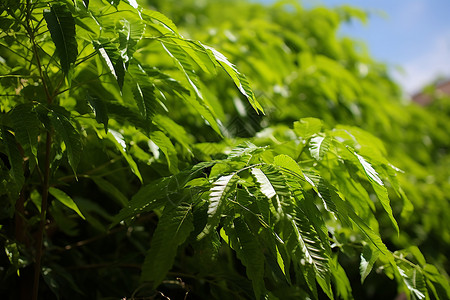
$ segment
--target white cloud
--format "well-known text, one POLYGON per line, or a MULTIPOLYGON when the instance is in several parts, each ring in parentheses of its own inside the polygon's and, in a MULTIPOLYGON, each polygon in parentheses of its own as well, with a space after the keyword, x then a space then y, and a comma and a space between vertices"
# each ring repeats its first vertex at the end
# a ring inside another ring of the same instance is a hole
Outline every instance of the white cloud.
POLYGON ((427 49, 430 49, 428 51, 417 57, 401 64, 403 72, 397 70, 393 72, 394 78, 399 82, 406 92, 410 94, 418 91, 425 85, 429 83, 438 76, 446 76, 450 77, 450 32, 446 32, 438 36, 432 41, 427 49))

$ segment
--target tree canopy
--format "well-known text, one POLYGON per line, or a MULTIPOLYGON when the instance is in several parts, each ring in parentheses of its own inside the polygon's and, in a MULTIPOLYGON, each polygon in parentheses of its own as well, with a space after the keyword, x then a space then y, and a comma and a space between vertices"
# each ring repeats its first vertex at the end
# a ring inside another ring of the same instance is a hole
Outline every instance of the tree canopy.
POLYGON ((449 98, 436 94, 431 105, 422 108, 405 100, 383 65, 373 60, 360 42, 336 36, 340 24, 355 19, 365 22, 368 14, 352 7, 306 9, 294 1, 282 1, 270 6, 242 1, 158 1, 138 2, 134 0, 8 0, 0 3, 0 235, 3 243, 0 295, 6 299, 323 299, 370 299, 393 298, 403 293, 411 299, 450 299, 449 277, 450 225, 446 220, 450 213, 449 98))

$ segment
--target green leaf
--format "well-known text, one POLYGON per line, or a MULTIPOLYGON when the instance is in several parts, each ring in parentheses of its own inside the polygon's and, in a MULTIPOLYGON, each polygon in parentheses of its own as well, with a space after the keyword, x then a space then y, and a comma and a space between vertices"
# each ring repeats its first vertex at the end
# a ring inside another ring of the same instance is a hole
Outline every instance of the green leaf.
POLYGON ((185 77, 187 84, 190 88, 191 93, 190 97, 183 97, 189 104, 193 106, 215 131, 221 135, 221 132, 219 128, 215 112, 214 112, 213 108, 207 100, 203 95, 200 89, 200 85, 198 81, 198 77, 193 68, 192 64, 191 64, 193 60, 181 49, 179 45, 168 42, 169 43, 165 43, 161 42, 164 49, 175 62, 177 67, 182 73, 185 77))
POLYGON ((95 115, 95 118, 98 123, 100 123, 104 124, 105 132, 106 134, 108 131, 108 122, 109 120, 107 107, 103 101, 103 100, 99 99, 98 97, 87 94, 86 97, 87 100, 95 115))
POLYGON ((24 150, 25 154, 33 161, 37 163, 37 150, 39 131, 40 123, 36 113, 33 110, 33 105, 22 104, 24 105, 17 105, 12 111, 10 116, 12 121, 16 139, 21 145, 24 150))
POLYGON ((138 108, 141 115, 145 121, 146 127, 147 129, 150 126, 152 117, 157 111, 157 110, 160 105, 163 109, 167 110, 163 104, 158 102, 157 98, 155 94, 155 85, 150 81, 148 76, 141 66, 135 63, 130 64, 126 78, 127 86, 131 89, 133 96, 138 108))
POLYGON ((108 194, 120 204, 121 206, 126 207, 128 204, 128 200, 125 196, 115 185, 108 181, 100 177, 95 176, 91 176, 93 177, 90 177, 100 189, 104 192, 108 194))
POLYGON ((427 299, 429 298, 424 278, 422 271, 418 267, 414 267, 406 263, 402 262, 397 264, 398 269, 403 281, 411 293, 414 299, 427 299))
POLYGON ((150 138, 161 150, 164 154, 166 158, 168 163, 168 167, 171 173, 175 174, 179 172, 178 167, 178 163, 177 152, 171 141, 163 132, 159 131, 152 131, 150 134, 150 138))
POLYGON ((378 250, 366 244, 365 246, 364 244, 363 250, 361 254, 360 271, 361 279, 361 283, 363 283, 366 278, 370 273, 372 269, 374 264, 378 258, 379 254, 378 250))
POLYGON ((183 202, 178 205, 167 204, 160 218, 151 242, 150 248, 146 255, 142 268, 141 281, 149 281, 153 282, 153 287, 158 286, 172 266, 176 255, 178 246, 182 244, 186 240, 190 233, 194 228, 192 221, 192 209, 191 204, 183 202))
POLYGON ((11 241, 7 241, 4 245, 4 250, 7 257, 11 265, 11 269, 10 269, 6 272, 9 273, 12 271, 16 271, 17 276, 20 276, 20 268, 24 267, 26 266, 23 257, 21 257, 17 243, 11 241))
POLYGON ((283 154, 274 157, 274 165, 278 166, 282 168, 286 171, 290 171, 297 179, 302 181, 305 182, 306 180, 300 167, 295 160, 290 157, 290 156, 283 154))
POLYGON ((178 174, 156 180, 144 186, 132 197, 127 206, 120 211, 115 217, 111 227, 122 221, 135 216, 138 214, 152 211, 163 206, 167 202, 175 202, 177 194, 191 179, 195 177, 206 168, 211 167, 214 163, 209 162, 207 163, 199 163, 190 170, 178 173, 178 174))
POLYGON ((262 170, 257 168, 253 168, 252 167, 251 172, 254 176, 259 184, 260 184, 261 189, 260 189, 263 194, 269 199, 270 199, 277 194, 273 186, 267 177, 262 170))
POLYGON ((322 160, 324 156, 325 156, 329 149, 331 141, 331 138, 328 136, 316 136, 310 139, 310 147, 309 149, 312 157, 317 160, 322 160))
POLYGON ((175 24, 167 17, 161 13, 157 11, 144 9, 142 12, 142 18, 146 21, 151 21, 153 20, 158 22, 162 24, 173 33, 178 35, 178 30, 175 24))
POLYGON ((55 4, 51 6, 50 10, 44 10, 43 14, 45 19, 58 55, 60 59, 60 62, 63 72, 67 74, 71 64, 73 64, 76 60, 78 53, 74 18, 68 8, 64 5, 55 4))
POLYGON ((190 145, 192 141, 189 135, 186 131, 184 127, 178 124, 172 119, 164 115, 160 114, 153 116, 152 120, 154 124, 155 124, 168 135, 174 139, 190 152, 192 151, 190 145))
MULTIPOLYGON (((330 281, 330 257, 322 243, 315 228, 314 228, 301 208, 297 207, 295 209, 295 215, 291 216, 291 224, 294 231, 294 237, 298 244, 298 249, 301 259, 301 264, 311 266, 313 269, 317 281, 329 298, 333 299, 330 281)), ((306 273, 305 276, 309 276, 306 273)))
MULTIPOLYGON (((120 20, 120 24, 123 27, 118 30, 119 40, 119 49, 123 60, 126 65, 132 58, 136 50, 136 46, 138 42, 142 39, 145 29, 145 25, 140 18, 134 18, 124 19, 124 18, 120 20)), ((120 25, 116 23, 116 28, 120 25)))
POLYGON ((222 176, 215 181, 210 189, 208 209, 207 213, 208 217, 208 221, 207 225, 202 233, 197 238, 200 239, 206 235, 218 225, 223 208, 225 204, 226 199, 233 186, 239 178, 236 173, 229 174, 231 175, 222 176))
POLYGON ((55 132, 57 136, 61 137, 66 147, 66 151, 69 163, 73 171, 76 175, 76 170, 79 162, 82 149, 82 147, 80 139, 80 135, 72 125, 68 118, 63 114, 53 110, 50 117, 51 122, 55 129, 55 132))
POLYGON ((102 39, 98 41, 93 41, 94 47, 99 53, 105 62, 109 70, 117 81, 119 88, 122 89, 124 83, 125 73, 126 67, 122 57, 119 49, 110 41, 106 39, 102 39))
POLYGON ((135 216, 140 213, 148 212, 161 207, 165 204, 166 198, 174 191, 168 191, 167 188, 170 178, 162 178, 142 187, 130 200, 126 207, 122 208, 120 212, 115 216, 110 228, 122 221, 135 216))
POLYGON ((248 226, 242 218, 237 218, 232 222, 234 223, 236 238, 237 236, 238 245, 233 245, 238 257, 246 268, 247 277, 252 280, 253 287, 256 299, 260 299, 261 293, 265 291, 265 287, 263 278, 264 272, 264 256, 261 250, 261 246, 255 236, 250 230, 248 226))
POLYGON ((349 223, 345 209, 339 210, 335 202, 339 196, 336 192, 333 186, 324 179, 316 172, 310 170, 302 173, 306 181, 310 184, 317 195, 323 202, 323 204, 326 210, 336 214, 340 221, 345 223, 349 226, 349 223))
POLYGON ((336 255, 331 261, 333 281, 335 284, 335 288, 338 296, 342 299, 346 299, 353 300, 351 284, 347 276, 345 271, 338 261, 338 256, 336 255))
POLYGON ((365 173, 384 209, 388 215, 398 234, 399 234, 399 228, 397 223, 393 215, 392 208, 391 208, 387 190, 385 187, 383 182, 378 175, 378 174, 374 169, 370 163, 365 160, 365 158, 353 151, 348 147, 347 148, 357 159, 357 164, 360 169, 365 173))
POLYGON ((49 193, 54 196, 57 200, 67 207, 71 209, 77 213, 82 219, 85 219, 84 215, 82 214, 77 205, 69 195, 68 195, 64 192, 56 188, 52 187, 49 188, 49 193))
POLYGON ((308 139, 315 134, 319 133, 321 130, 323 126, 323 124, 321 120, 314 118, 303 118, 298 121, 294 122, 294 131, 297 135, 297 136, 303 138, 301 139, 306 140, 308 139))
POLYGON ((252 90, 245 76, 239 72, 235 66, 230 62, 228 60, 224 55, 215 49, 208 46, 202 45, 204 48, 212 53, 217 62, 225 71, 232 79, 235 84, 238 88, 241 93, 247 98, 249 102, 257 113, 260 112, 264 113, 263 108, 256 99, 252 90))
POLYGON ((11 167, 10 171, 10 175, 16 186, 15 193, 17 197, 20 190, 21 190, 25 180, 24 176, 23 163, 23 158, 20 153, 17 142, 12 134, 5 128, 1 128, 0 132, 1 134, 1 138, 5 146, 6 153, 11 167))
POLYGON ((127 151, 127 145, 125 140, 122 134, 114 130, 109 130, 108 134, 106 136, 107 139, 113 142, 113 143, 125 159, 127 162, 132 172, 138 177, 141 182, 143 182, 143 180, 140 172, 136 163, 131 156, 127 151))
POLYGON ((439 272, 435 266, 430 264, 426 264, 423 269, 423 273, 425 277, 427 282, 427 286, 431 289, 436 299, 450 299, 450 286, 448 283, 448 278, 441 274, 439 272))

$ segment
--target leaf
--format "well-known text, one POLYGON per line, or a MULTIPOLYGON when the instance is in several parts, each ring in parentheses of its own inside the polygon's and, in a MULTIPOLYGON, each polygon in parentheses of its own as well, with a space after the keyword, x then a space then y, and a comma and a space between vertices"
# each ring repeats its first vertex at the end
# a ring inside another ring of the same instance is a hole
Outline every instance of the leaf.
POLYGON ((124 97, 125 95, 126 89, 130 88, 140 113, 145 121, 146 129, 147 131, 150 126, 152 117, 155 115, 159 108, 164 108, 162 109, 167 110, 163 103, 159 102, 155 94, 156 88, 150 78, 144 70, 141 65, 135 63, 131 63, 128 69, 126 80, 128 86, 124 89, 124 97))
POLYGON ((127 162, 132 172, 138 177, 141 182, 143 182, 143 180, 137 165, 136 163, 131 156, 127 151, 127 147, 126 142, 122 134, 114 130, 109 130, 109 131, 106 136, 107 139, 113 142, 113 143, 125 159, 127 162))
POLYGON ((410 266, 410 265, 403 262, 397 264, 398 269, 403 281, 407 287, 414 297, 412 298, 422 299, 427 299, 429 298, 425 282, 424 277, 420 269, 417 267, 410 266))
POLYGON ((95 176, 91 176, 93 177, 90 177, 100 189, 104 192, 108 194, 118 202, 121 206, 126 207, 128 204, 128 200, 125 196, 115 185, 108 181, 100 177, 95 176))
POLYGON ((310 139, 310 147, 309 149, 312 157, 317 160, 322 160, 328 151, 330 146, 331 138, 328 136, 325 137, 321 136, 316 136, 310 139))
POLYGON ((151 242, 150 248, 146 255, 142 268, 141 281, 152 281, 154 289, 162 281, 171 267, 174 261, 178 246, 182 244, 186 240, 190 233, 194 228, 192 221, 192 209, 191 204, 183 202, 175 206, 171 204, 166 206, 160 218, 151 242))
POLYGON ((216 117, 215 113, 212 107, 209 103, 204 97, 200 89, 200 86, 198 82, 198 77, 194 71, 192 65, 191 66, 192 59, 187 56, 185 51, 182 51, 178 45, 171 43, 165 43, 161 42, 164 49, 175 62, 177 67, 182 73, 185 77, 187 82, 187 86, 191 87, 191 95, 187 97, 181 97, 185 100, 197 110, 200 114, 218 134, 222 135, 221 134, 216 117))
POLYGON ((286 171, 290 171, 297 179, 302 181, 306 181, 306 180, 300 167, 295 160, 290 157, 290 156, 283 154, 274 157, 274 165, 275 165, 282 168, 286 171))
MULTIPOLYGON (((120 21, 120 25, 122 25, 122 28, 118 29, 119 41, 119 50, 122 58, 125 64, 126 64, 132 59, 133 55, 136 50, 136 46, 138 42, 142 39, 145 29, 145 25, 140 18, 131 18, 127 19, 123 18, 120 21)), ((116 28, 118 25, 116 22, 116 28)))
POLYGON ((40 123, 36 113, 32 110, 33 106, 24 104, 22 105, 17 105, 12 111, 10 116, 12 121, 16 139, 21 145, 24 150, 25 154, 32 160, 37 163, 37 150, 39 131, 40 123))
POLYGON ((217 62, 233 80, 235 84, 238 88, 241 93, 247 98, 249 102, 257 113, 261 112, 264 113, 263 108, 256 99, 252 90, 245 76, 238 71, 234 65, 230 62, 228 60, 224 55, 212 47, 206 46, 202 44, 204 48, 212 53, 217 62))
POLYGON ((98 41, 93 41, 94 48, 97 50, 105 62, 108 68, 114 77, 117 81, 119 88, 122 89, 124 83, 125 73, 126 67, 120 52, 118 48, 110 41, 106 39, 101 39, 98 41))
POLYGON ((393 215, 392 208, 391 208, 387 190, 385 187, 383 182, 378 175, 378 174, 374 169, 370 163, 365 160, 362 156, 353 151, 348 147, 346 148, 356 157, 358 162, 358 167, 365 173, 384 209, 388 215, 398 234, 399 234, 399 228, 397 223, 393 215))
POLYGON ((68 8, 64 5, 55 4, 51 6, 50 10, 44 10, 43 14, 45 19, 58 55, 60 59, 60 62, 63 72, 67 74, 71 64, 73 64, 76 60, 78 53, 76 38, 75 23, 74 19, 68 8))
POLYGON ((336 192, 333 186, 321 177, 318 173, 312 170, 302 172, 305 179, 312 187, 320 199, 322 199, 325 209, 337 215, 341 221, 349 225, 349 223, 345 209, 339 210, 335 202, 336 198, 339 197, 336 192))
POLYGON ((80 295, 86 297, 82 290, 77 286, 74 279, 69 271, 59 265, 54 263, 50 263, 42 267, 42 277, 51 291, 52 291, 57 299, 74 297, 74 291, 80 295))
POLYGON ((16 188, 14 190, 15 196, 18 196, 20 190, 21 190, 25 180, 23 166, 23 158, 20 153, 17 143, 13 135, 5 128, 0 128, 1 138, 3 141, 10 165, 10 175, 12 179, 15 183, 16 188))
POLYGON ((205 228, 201 234, 196 238, 199 240, 205 236, 218 225, 220 219, 220 215, 224 206, 226 198, 232 187, 236 182, 239 178, 236 173, 229 174, 231 175, 222 176, 214 182, 210 190, 209 199, 208 209, 207 213, 208 217, 208 222, 205 228))
POLYGON ((86 94, 86 98, 95 115, 95 118, 98 123, 100 123, 104 124, 105 133, 109 132, 108 131, 108 122, 109 120, 107 107, 103 101, 95 96, 92 96, 88 94, 86 94))
POLYGON ((208 215, 212 217, 217 214, 221 205, 223 201, 226 197, 228 192, 230 191, 231 187, 237 179, 236 172, 226 176, 222 176, 217 180, 213 183, 213 187, 210 190, 209 200, 208 215))
POLYGON ((138 214, 150 211, 162 207, 165 203, 165 198, 169 196, 174 191, 168 191, 167 188, 168 182, 171 178, 162 178, 142 187, 130 200, 126 207, 122 208, 119 213, 115 216, 113 221, 110 227, 112 227, 120 222, 132 217, 136 216, 138 214))
POLYGON ((269 199, 276 195, 276 191, 267 177, 261 170, 257 168, 253 168, 252 167, 251 172, 254 176, 259 184, 261 188, 261 192, 269 199))
POLYGON ((54 196, 57 200, 67 207, 71 209, 77 213, 82 219, 85 219, 84 215, 81 212, 76 204, 71 197, 64 192, 56 188, 52 187, 49 188, 49 193, 54 196))
POLYGON ((233 221, 235 229, 235 233, 238 241, 238 245, 234 245, 234 249, 235 249, 238 257, 246 268, 246 273, 249 279, 251 279, 256 299, 260 299, 260 295, 265 289, 263 277, 264 273, 264 256, 261 250, 261 246, 258 242, 257 238, 250 230, 243 218, 237 218, 233 221))
POLYGON ((175 175, 158 179, 144 186, 132 197, 127 206, 122 209, 115 217, 111 227, 122 221, 135 216, 141 213, 152 211, 163 206, 167 202, 175 202, 179 192, 191 179, 195 177, 206 168, 211 167, 214 163, 209 162, 197 164, 190 170, 181 172, 175 175))
POLYGON ((162 24, 174 34, 178 34, 178 30, 175 24, 167 17, 161 13, 157 11, 144 9, 142 12, 142 16, 145 21, 151 21, 153 20, 158 22, 162 24))
POLYGON ((179 172, 178 167, 178 163, 177 152, 171 141, 163 132, 159 131, 152 131, 150 134, 150 138, 161 150, 164 154, 166 158, 168 163, 168 167, 171 173, 175 174, 179 172))
POLYGON ((53 110, 50 117, 51 122, 55 129, 56 135, 61 137, 66 147, 66 151, 69 163, 75 175, 76 173, 76 169, 80 160, 81 150, 82 152, 82 147, 79 134, 72 125, 68 118, 63 114, 53 110))
POLYGON ((361 279, 361 283, 363 283, 366 278, 370 273, 372 269, 374 264, 378 258, 379 254, 379 252, 375 249, 367 244, 363 246, 363 250, 361 254, 360 271, 361 279))
POLYGON ((351 285, 349 279, 346 274, 345 271, 338 261, 338 256, 336 255, 332 262, 331 266, 333 268, 331 273, 333 277, 333 280, 335 284, 335 288, 337 292, 337 295, 342 299, 346 299, 353 300, 352 291, 351 285))
POLYGON ((423 269, 423 273, 427 281, 427 285, 432 291, 436 299, 450 299, 450 286, 448 283, 448 279, 443 275, 441 275, 435 266, 430 264, 426 264, 423 269))
POLYGON ((191 152, 191 146, 190 148, 191 140, 190 135, 186 131, 184 127, 176 123, 173 119, 168 117, 164 115, 159 114, 152 117, 152 121, 157 125, 159 129, 163 130, 163 131, 174 139, 190 152, 191 152))
MULTIPOLYGON (((291 216, 290 222, 294 231, 294 235, 297 242, 302 257, 301 264, 304 265, 308 265, 312 267, 317 281, 329 298, 333 299, 333 296, 330 283, 330 257, 322 243, 315 228, 314 228, 301 208, 296 207, 295 211, 295 215, 291 216)), ((305 277, 309 275, 305 273, 305 277)))
POLYGON ((315 134, 319 133, 324 125, 320 119, 312 118, 303 118, 298 121, 294 122, 294 131, 297 135, 297 136, 303 138, 301 139, 306 140, 308 139, 315 134))

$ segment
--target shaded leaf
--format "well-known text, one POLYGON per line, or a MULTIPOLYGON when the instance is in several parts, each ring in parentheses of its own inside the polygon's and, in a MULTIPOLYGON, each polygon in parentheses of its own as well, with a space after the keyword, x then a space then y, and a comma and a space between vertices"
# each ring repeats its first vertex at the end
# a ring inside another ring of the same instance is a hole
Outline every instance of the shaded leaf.
POLYGON ((107 107, 103 101, 95 96, 92 96, 88 94, 86 96, 87 100, 95 115, 95 118, 98 123, 100 123, 104 124, 105 133, 109 132, 108 131, 108 122, 109 120, 107 107))
POLYGON ((10 175, 16 186, 15 191, 15 197, 17 197, 23 185, 25 180, 24 176, 23 163, 23 158, 20 153, 17 142, 12 134, 5 128, 1 128, 0 132, 1 134, 1 138, 3 141, 10 165, 10 175))
POLYGON ((50 119, 53 126, 54 126, 56 135, 60 137, 63 141, 66 147, 66 151, 69 163, 73 171, 76 175, 76 169, 78 165, 80 158, 82 147, 79 134, 65 115, 53 109, 50 119))
POLYGON ((162 281, 171 267, 174 261, 178 246, 182 244, 186 240, 190 233, 194 228, 192 221, 192 209, 191 204, 183 202, 175 206, 171 204, 166 206, 160 218, 151 242, 150 248, 146 255, 142 268, 141 281, 152 281, 155 288, 162 281))
POLYGON ((100 189, 104 192, 108 194, 117 201, 120 205, 124 207, 128 205, 128 200, 125 196, 115 185, 108 181, 100 177, 95 176, 91 177, 91 178, 100 189))
POLYGON ((55 4, 51 6, 50 10, 44 10, 43 14, 45 19, 58 55, 60 59, 60 62, 63 72, 67 74, 71 64, 73 64, 76 60, 78 53, 76 38, 75 23, 74 19, 68 8, 64 5, 55 4))
POLYGON ((237 255, 245 267, 248 278, 252 280, 253 287, 256 299, 260 299, 261 294, 265 289, 263 277, 264 273, 264 256, 261 250, 261 246, 245 222, 242 218, 236 218, 233 223, 234 223, 236 238, 237 236, 238 245, 234 245, 237 255))
POLYGON ((152 131, 150 134, 150 138, 161 150, 164 154, 167 160, 168 166, 169 169, 171 173, 175 174, 179 172, 178 167, 178 163, 177 152, 171 141, 163 132, 159 131, 152 131))
POLYGON ((141 174, 136 163, 129 153, 127 151, 127 145, 125 140, 122 134, 114 130, 109 130, 108 135, 107 133, 106 138, 113 142, 113 143, 125 159, 133 173, 138 177, 141 182, 143 181, 141 174))

